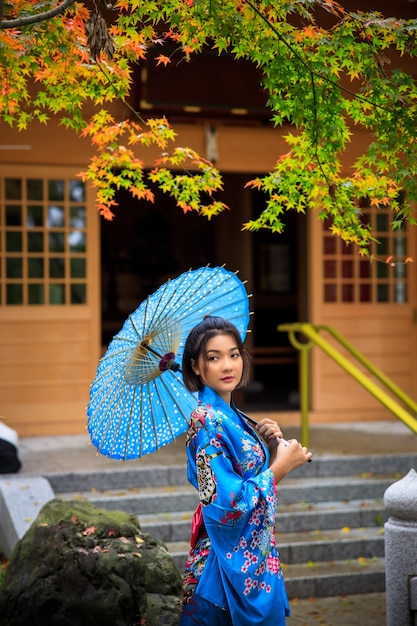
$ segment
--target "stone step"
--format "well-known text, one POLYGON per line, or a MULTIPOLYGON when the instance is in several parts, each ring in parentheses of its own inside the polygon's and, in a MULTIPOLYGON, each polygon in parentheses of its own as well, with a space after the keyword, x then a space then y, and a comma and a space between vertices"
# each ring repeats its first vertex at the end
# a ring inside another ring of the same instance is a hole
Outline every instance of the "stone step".
POLYGON ((60 473, 56 472, 44 474, 50 483, 55 493, 61 493, 92 490, 125 489, 158 486, 173 486, 187 483, 187 474, 185 465, 161 466, 148 466, 129 468, 127 462, 121 463, 120 467, 100 471, 88 470, 77 472, 60 473))
MULTIPOLYGON (((315 458, 313 462, 296 470, 278 486, 277 539, 287 587, 290 598, 320 597, 381 592, 385 591, 384 546, 383 525, 387 517, 383 504, 383 495, 389 486, 407 474, 412 467, 417 467, 417 454, 315 458)), ((65 474, 47 475, 56 496, 66 499, 88 499, 97 506, 112 510, 121 509, 137 515, 142 529, 164 542, 181 573, 189 550, 192 514, 198 503, 197 491, 187 482, 185 466, 128 468, 126 462, 122 469, 65 474)))
MULTIPOLYGON (((338 502, 320 503, 306 507, 299 505, 279 505, 277 511, 277 529, 280 535, 286 533, 318 532, 322 529, 334 530, 346 528, 382 527, 386 517, 382 501, 367 501, 338 502)), ((163 542, 182 541, 188 541, 193 511, 176 511, 159 513, 139 514, 139 521, 141 528, 163 542)))
MULTIPOLYGON (((290 599, 299 598, 312 598, 359 594, 375 593, 385 591, 385 563, 383 558, 366 559, 361 557, 357 559, 337 561, 329 561, 311 564, 284 565, 283 570, 286 583, 287 592, 290 599)), ((358 620, 357 624, 362 623, 358 620)))
POLYGON ((93 490, 74 493, 70 492, 60 493, 55 493, 56 496, 66 500, 88 500, 97 507, 109 510, 122 510, 135 515, 181 511, 193 511, 198 503, 198 493, 189 485, 177 485, 173 486, 164 486, 123 489, 110 489, 103 491, 93 490))
POLYGON ((276 533, 281 561, 288 564, 303 563, 308 563, 312 566, 319 562, 338 561, 357 559, 384 558, 384 529, 379 527, 359 528, 344 527, 340 529, 328 529, 297 533, 276 533))
POLYGON ((400 477, 395 474, 381 475, 364 474, 363 476, 349 475, 332 477, 328 476, 317 478, 296 478, 286 479, 278 488, 278 499, 280 504, 311 503, 334 501, 345 501, 382 498, 386 489, 400 477))
MULTIPOLYGON (((383 529, 376 527, 372 528, 349 528, 335 530, 329 529, 299 533, 277 533, 277 543, 282 564, 305 564, 314 569, 318 563, 324 562, 360 560, 366 563, 375 559, 380 559, 384 557, 384 538, 383 529)), ((165 542, 166 547, 172 556, 179 571, 183 570, 190 546, 187 540, 165 542)), ((147 532, 147 527, 141 526, 143 530, 147 532)))
MULTIPOLYGON (((383 551, 383 540, 375 538, 378 544, 376 556, 370 553, 367 557, 364 545, 359 547, 354 545, 354 540, 350 545, 346 544, 346 551, 354 555, 346 558, 320 560, 310 559, 305 562, 292 562, 284 560, 285 552, 285 545, 280 546, 280 552, 285 580, 288 594, 292 598, 324 597, 328 596, 350 594, 359 594, 380 592, 385 590, 385 565, 383 551)), ((185 542, 171 543, 167 547, 179 571, 183 571, 189 545, 185 542)), ((335 552, 330 551, 328 557, 335 552)))
POLYGON ((348 527, 382 526, 386 520, 386 515, 382 498, 376 499, 345 500, 311 503, 296 503, 285 505, 279 503, 277 509, 277 528, 279 532, 300 532, 324 528, 333 529, 348 527))
MULTIPOLYGON (((180 511, 194 510, 198 502, 197 491, 190 484, 177 484, 173 485, 139 487, 99 490, 93 487, 90 491, 70 492, 55 492, 56 496, 65 499, 87 499, 99 507, 111 510, 121 509, 136 515, 180 511)), ((336 501, 347 502, 382 498, 385 491, 397 478, 393 475, 384 477, 359 477, 354 476, 336 477, 324 477, 319 479, 303 478, 290 479, 281 484, 278 491, 279 505, 300 504, 305 507, 322 502, 336 501)))
MULTIPOLYGON (((92 470, 65 473, 55 472, 42 474, 48 480, 56 493, 73 492, 94 489, 98 490, 113 489, 123 489, 144 487, 182 484, 187 482, 186 465, 129 467, 128 462, 120 462, 120 467, 113 462, 111 469, 98 471, 92 470)), ((417 467, 417 451, 416 454, 353 456, 326 456, 314 458, 313 462, 298 468, 291 476, 295 478, 312 478, 329 476, 333 477, 349 475, 361 476, 365 474, 392 474, 399 478, 407 474, 412 467, 417 467)))

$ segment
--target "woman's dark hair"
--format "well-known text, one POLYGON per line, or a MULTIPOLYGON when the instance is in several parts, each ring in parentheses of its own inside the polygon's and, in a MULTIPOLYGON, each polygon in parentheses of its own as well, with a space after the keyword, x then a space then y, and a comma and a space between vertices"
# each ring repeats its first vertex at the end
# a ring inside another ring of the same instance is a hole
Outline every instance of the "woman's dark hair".
POLYGON ((193 392, 202 390, 204 386, 200 378, 194 371, 192 366, 193 362, 197 364, 200 355, 205 354, 208 340, 215 336, 227 334, 233 336, 243 361, 242 376, 237 388, 241 387, 247 384, 250 373, 251 357, 243 343, 238 329, 230 322, 220 317, 207 315, 204 319, 191 330, 186 340, 182 360, 182 373, 185 386, 189 391, 193 392))

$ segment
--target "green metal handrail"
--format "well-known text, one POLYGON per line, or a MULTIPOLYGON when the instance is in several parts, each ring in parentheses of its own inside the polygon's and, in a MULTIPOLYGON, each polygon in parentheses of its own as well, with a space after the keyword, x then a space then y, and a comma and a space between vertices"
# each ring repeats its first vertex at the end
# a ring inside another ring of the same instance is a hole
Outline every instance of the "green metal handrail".
POLYGON ((383 389, 371 380, 369 376, 371 374, 387 389, 413 412, 417 415, 417 403, 406 394, 359 351, 353 346, 339 333, 331 327, 323 325, 315 325, 308 323, 280 324, 277 329, 282 332, 287 332, 292 345, 300 351, 300 384, 301 439, 304 445, 308 447, 309 441, 308 410, 309 390, 309 352, 314 345, 318 346, 366 389, 380 402, 398 418, 404 422, 417 435, 417 419, 407 411, 383 389), (329 333, 341 346, 361 363, 369 373, 364 373, 340 352, 338 348, 331 344, 318 333, 323 330, 329 333), (304 337, 303 342, 297 338, 297 334, 304 337))

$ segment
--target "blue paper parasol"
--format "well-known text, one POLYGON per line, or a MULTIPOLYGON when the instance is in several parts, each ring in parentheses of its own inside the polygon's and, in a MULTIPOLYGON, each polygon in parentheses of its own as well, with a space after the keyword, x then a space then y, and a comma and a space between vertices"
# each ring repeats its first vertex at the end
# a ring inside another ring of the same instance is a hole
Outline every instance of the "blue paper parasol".
POLYGON ((191 329, 208 314, 219 316, 231 321, 238 329, 244 341, 249 323, 249 302, 245 287, 236 274, 221 267, 206 267, 186 272, 164 284, 150 296, 128 317, 119 333, 114 337, 99 364, 96 376, 91 386, 89 403, 87 409, 88 429, 92 443, 100 453, 110 458, 126 460, 143 457, 170 443, 187 429, 190 414, 196 403, 196 397, 184 387, 180 367, 185 341, 191 329))

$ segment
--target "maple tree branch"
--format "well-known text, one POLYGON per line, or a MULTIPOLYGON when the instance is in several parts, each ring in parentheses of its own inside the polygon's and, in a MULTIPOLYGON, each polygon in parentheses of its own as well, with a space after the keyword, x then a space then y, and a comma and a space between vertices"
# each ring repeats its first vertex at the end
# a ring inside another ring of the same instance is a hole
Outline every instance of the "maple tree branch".
MULTIPOLYGON (((315 77, 317 77, 326 79, 326 77, 313 70, 298 51, 279 33, 273 24, 254 6, 250 0, 245 0, 246 4, 252 8, 256 14, 268 24, 281 42, 288 48, 306 69, 310 77, 313 102, 313 114, 314 118, 313 131, 313 135, 312 139, 314 148, 315 156, 317 162, 322 175, 327 184, 330 186, 331 182, 325 172, 318 153, 318 146, 319 140, 317 130, 318 123, 317 110, 318 105, 317 101, 315 77)), ((334 86, 339 87, 339 85, 328 79, 327 80, 334 86)))
POLYGON ((317 163, 323 177, 330 189, 332 185, 331 181, 324 170, 319 154, 318 149, 319 139, 317 130, 318 122, 317 109, 318 105, 316 93, 316 87, 315 78, 319 78, 331 85, 361 101, 367 103, 376 108, 384 111, 390 113, 391 109, 375 102, 359 94, 352 91, 320 72, 315 71, 304 58, 302 54, 285 38, 262 12, 258 8, 251 0, 243 0, 254 12, 260 18, 268 25, 278 38, 290 51, 295 57, 304 67, 309 74, 313 100, 313 115, 314 117, 312 142, 317 163))
POLYGON ((336 81, 310 67, 307 61, 303 57, 301 53, 297 51, 293 45, 286 40, 286 39, 260 10, 249 0, 243 0, 247 5, 251 7, 254 12, 265 22, 266 22, 271 29, 282 43, 287 47, 306 69, 309 73, 311 77, 316 77, 325 81, 329 84, 350 95, 359 100, 384 111, 391 112, 391 109, 375 102, 359 94, 352 91, 336 81))
MULTIPOLYGON (((142 117, 141 113, 134 108, 125 98, 121 98, 117 96, 119 99, 134 116, 138 119, 141 124, 145 125, 147 124, 146 120, 142 117)), ((111 77, 104 68, 103 64, 96 60, 98 66, 105 77, 109 85, 114 88, 111 77)), ((192 172, 181 164, 181 169, 186 175, 193 176, 192 172)), ((168 150, 166 150, 167 154, 173 154, 168 150)))
POLYGON ((70 6, 76 2, 76 0, 65 0, 58 6, 48 11, 34 15, 8 20, 2 20, 3 9, 4 5, 4 0, 0 0, 0 29, 17 28, 26 25, 40 22, 48 20, 62 13, 70 6))

